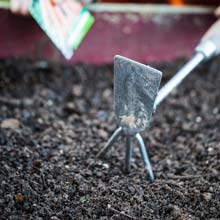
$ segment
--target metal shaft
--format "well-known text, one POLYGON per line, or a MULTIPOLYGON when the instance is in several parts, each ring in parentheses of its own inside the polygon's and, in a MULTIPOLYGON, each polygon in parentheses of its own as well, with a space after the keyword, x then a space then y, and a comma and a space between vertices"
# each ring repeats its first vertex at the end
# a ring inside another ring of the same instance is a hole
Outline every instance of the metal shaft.
POLYGON ((102 150, 97 154, 96 158, 100 158, 101 157, 106 153, 108 152, 108 151, 117 140, 121 134, 122 132, 122 127, 119 127, 113 134, 108 141, 102 150))
POLYGON ((138 143, 139 148, 141 153, 142 158, 143 158, 146 169, 148 170, 151 181, 154 181, 154 176, 150 162, 146 149, 144 142, 140 134, 138 132, 135 137, 138 143))
POLYGON ((159 90, 158 95, 155 101, 154 109, 171 93, 173 89, 177 87, 187 75, 189 75, 193 69, 201 63, 205 58, 204 54, 200 52, 197 52, 191 59, 191 60, 184 65, 167 83, 159 90))
POLYGON ((127 136, 126 139, 126 150, 125 165, 125 172, 128 173, 130 172, 131 161, 132 153, 132 149, 131 136, 127 136))

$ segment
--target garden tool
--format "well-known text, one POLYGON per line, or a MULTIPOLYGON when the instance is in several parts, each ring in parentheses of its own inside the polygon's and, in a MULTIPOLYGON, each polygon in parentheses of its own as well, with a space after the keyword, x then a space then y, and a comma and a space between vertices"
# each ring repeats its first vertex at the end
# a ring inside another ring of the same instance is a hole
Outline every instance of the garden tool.
MULTIPOLYGON (((126 171, 129 171, 130 167, 130 161, 132 154, 131 137, 134 136, 139 145, 141 153, 145 163, 145 165, 148 170, 151 180, 154 180, 154 176, 152 170, 146 150, 143 140, 140 134, 147 126, 141 126, 143 120, 144 121, 150 120, 152 112, 151 106, 153 102, 154 110, 170 93, 175 88, 181 83, 183 79, 191 73, 193 69, 203 62, 219 54, 220 52, 220 20, 217 20, 205 34, 198 45, 195 49, 195 55, 161 88, 154 102, 155 96, 160 83, 161 73, 158 71, 151 68, 154 78, 149 77, 151 74, 146 77, 147 81, 145 89, 143 84, 142 83, 138 84, 138 80, 133 76, 130 82, 134 83, 133 88, 136 91, 142 92, 143 96, 136 96, 139 97, 145 97, 140 103, 132 101, 129 100, 135 100, 135 94, 133 94, 131 85, 126 88, 130 88, 126 90, 124 86, 127 79, 122 77, 121 80, 116 80, 122 75, 131 74, 134 69, 138 70, 139 65, 135 62, 119 56, 116 56, 115 61, 115 113, 120 122, 120 127, 116 130, 102 150, 96 157, 100 157, 106 153, 116 141, 121 134, 124 133, 126 137, 126 171), (144 110, 148 110, 145 113, 140 106, 149 106, 144 110), (116 91, 124 90, 123 97, 120 97, 121 93, 116 91), (141 124, 135 123, 135 127, 132 122, 134 121, 138 122, 140 118, 141 124), (145 99, 147 93, 151 99, 149 100, 145 99), (134 98, 129 99, 129 94, 134 98), (138 120, 136 120, 136 114, 138 114, 138 120), (146 114, 144 118, 142 112, 146 114), (148 93, 144 90, 149 89, 148 93), (124 65, 128 65, 127 69, 124 65), (129 111, 127 108, 129 105, 129 111), (138 107, 134 108, 134 106, 138 107)), ((149 125, 149 121, 145 124, 149 125)), ((138 78, 141 79, 140 75, 138 78)))
POLYGON ((127 58, 116 55, 114 61, 114 108, 115 114, 120 126, 114 133, 109 140, 102 150, 97 155, 98 158, 104 155, 112 146, 116 142, 120 135, 124 135, 126 138, 126 148, 125 169, 128 173, 130 169, 130 163, 132 155, 132 139, 136 139, 145 165, 149 173, 150 178, 153 182, 154 178, 153 173, 146 149, 144 142, 140 134, 140 132, 144 131, 149 126, 151 118, 154 108, 154 103, 156 98, 162 75, 160 71, 144 65, 127 58))

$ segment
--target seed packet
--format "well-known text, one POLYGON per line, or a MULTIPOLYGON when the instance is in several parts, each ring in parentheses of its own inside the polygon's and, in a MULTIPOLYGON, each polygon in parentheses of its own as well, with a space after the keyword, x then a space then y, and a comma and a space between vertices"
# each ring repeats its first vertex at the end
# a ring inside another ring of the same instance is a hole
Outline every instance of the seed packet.
POLYGON ((9 9, 10 7, 10 0, 0 0, 0 8, 3 9, 9 9))
POLYGON ((70 59, 75 51, 79 46, 81 42, 92 25, 94 21, 93 17, 81 3, 74 0, 32 0, 32 4, 30 8, 30 13, 40 26, 46 33, 56 46, 62 53, 66 59, 70 59))

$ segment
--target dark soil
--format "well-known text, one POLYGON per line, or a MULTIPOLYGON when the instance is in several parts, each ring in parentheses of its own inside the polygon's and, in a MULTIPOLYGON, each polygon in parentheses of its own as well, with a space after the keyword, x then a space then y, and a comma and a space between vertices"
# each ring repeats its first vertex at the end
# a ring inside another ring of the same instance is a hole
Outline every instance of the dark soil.
MULTIPOLYGON (((134 158, 132 162, 132 169, 129 175, 123 172, 124 165, 125 143, 123 139, 119 142, 104 160, 94 160, 96 154, 104 145, 117 126, 112 108, 113 76, 111 65, 97 68, 83 65, 76 65, 71 67, 37 61, 9 59, 0 61, 0 121, 1 125, 0 136, 0 219, 19 220, 34 219, 48 219, 55 220, 62 219, 91 220, 142 219, 182 220, 197 219, 220 220, 220 69, 220 62, 216 60, 201 67, 186 79, 182 85, 159 107, 153 117, 151 128, 143 133, 144 138, 156 178, 155 182, 150 183, 137 147, 134 143, 134 158)), ((173 64, 153 65, 163 71, 163 83, 185 62, 181 60, 173 64)))

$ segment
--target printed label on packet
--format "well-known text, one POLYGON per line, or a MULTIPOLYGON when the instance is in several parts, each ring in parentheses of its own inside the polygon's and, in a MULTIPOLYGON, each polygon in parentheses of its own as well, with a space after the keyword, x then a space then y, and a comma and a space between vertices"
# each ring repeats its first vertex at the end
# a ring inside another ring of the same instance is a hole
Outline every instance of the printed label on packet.
POLYGON ((79 46, 84 37, 92 25, 94 21, 93 17, 87 10, 87 9, 82 6, 82 4, 74 0, 33 0, 30 10, 30 13, 37 22, 46 33, 56 46, 63 54, 65 58, 70 59, 75 51, 79 46))

